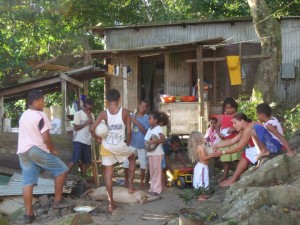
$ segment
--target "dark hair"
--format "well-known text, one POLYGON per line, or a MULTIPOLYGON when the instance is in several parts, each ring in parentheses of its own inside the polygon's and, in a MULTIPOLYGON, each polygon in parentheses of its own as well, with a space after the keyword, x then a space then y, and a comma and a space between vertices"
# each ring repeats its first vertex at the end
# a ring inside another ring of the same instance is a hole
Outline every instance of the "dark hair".
POLYGON ((139 104, 144 103, 148 105, 149 107, 149 102, 147 100, 143 99, 144 100, 140 100, 139 104))
POLYGON ((222 112, 224 115, 226 105, 229 105, 227 104, 231 105, 237 112, 238 104, 235 100, 235 99, 231 97, 228 97, 224 99, 223 104, 222 112))
POLYGON ((239 112, 240 113, 236 113, 233 118, 239 121, 243 120, 247 122, 251 122, 253 121, 249 118, 243 113, 239 112))
POLYGON ((120 98, 120 92, 116 89, 112 89, 108 91, 106 95, 106 98, 109 102, 114 101, 118 101, 120 98))
POLYGON ((169 140, 171 144, 175 144, 176 143, 180 144, 181 142, 180 138, 177 136, 172 136, 169 140))
POLYGON ((257 104, 256 111, 257 113, 261 113, 268 117, 270 117, 272 113, 272 110, 270 106, 266 103, 262 103, 258 105, 257 104))
POLYGON ((30 91, 28 95, 28 99, 29 105, 32 105, 35 100, 38 100, 44 97, 43 93, 41 91, 37 90, 33 89, 35 90, 30 91))
POLYGON ((213 121, 217 122, 218 121, 216 117, 213 117, 209 118, 209 121, 213 120, 213 121))
POLYGON ((151 113, 150 111, 150 116, 151 116, 155 119, 157 120, 157 124, 161 125, 159 126, 164 126, 168 125, 169 121, 169 117, 168 116, 165 112, 159 111, 152 111, 151 113))
POLYGON ((87 98, 84 102, 84 106, 87 105, 93 106, 94 104, 94 100, 90 98, 87 98))

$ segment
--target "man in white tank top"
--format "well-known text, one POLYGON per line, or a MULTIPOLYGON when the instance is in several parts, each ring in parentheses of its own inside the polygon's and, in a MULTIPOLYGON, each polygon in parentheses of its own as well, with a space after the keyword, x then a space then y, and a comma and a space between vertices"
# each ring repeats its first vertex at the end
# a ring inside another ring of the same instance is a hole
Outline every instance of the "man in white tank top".
POLYGON ((105 179, 106 187, 108 195, 109 205, 108 209, 111 213, 116 207, 113 200, 113 186, 112 182, 113 174, 113 165, 118 162, 120 163, 127 159, 129 160, 129 177, 128 192, 133 194, 134 190, 133 182, 135 170, 135 156, 129 148, 129 145, 131 141, 131 121, 130 117, 129 110, 121 107, 119 107, 120 97, 119 91, 115 89, 112 89, 107 92, 106 98, 108 102, 108 108, 100 113, 94 123, 91 127, 90 131, 93 136, 101 145, 101 149, 100 154, 102 157, 102 163, 105 167, 105 179), (103 121, 104 120, 107 125, 109 129, 107 137, 99 137, 95 134, 95 130, 99 123, 103 121))

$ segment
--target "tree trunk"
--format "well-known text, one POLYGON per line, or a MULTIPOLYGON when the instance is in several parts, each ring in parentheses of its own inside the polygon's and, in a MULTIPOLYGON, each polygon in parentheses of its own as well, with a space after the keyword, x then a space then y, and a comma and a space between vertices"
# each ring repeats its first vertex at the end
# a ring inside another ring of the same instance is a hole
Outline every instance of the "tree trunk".
POLYGON ((272 16, 268 8, 265 0, 247 0, 251 10, 251 14, 253 18, 253 23, 257 34, 260 39, 262 50, 262 54, 268 55, 271 57, 262 60, 258 68, 255 79, 254 90, 262 93, 263 101, 269 103, 274 101, 273 96, 273 88, 276 81, 277 80, 282 58, 281 39, 281 31, 280 24, 277 19, 272 16))

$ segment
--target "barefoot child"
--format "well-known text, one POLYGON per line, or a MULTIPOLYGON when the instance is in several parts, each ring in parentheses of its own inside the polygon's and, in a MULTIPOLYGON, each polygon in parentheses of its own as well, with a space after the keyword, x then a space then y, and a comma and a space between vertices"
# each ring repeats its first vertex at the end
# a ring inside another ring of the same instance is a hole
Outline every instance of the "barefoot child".
MULTIPOLYGON (((271 107, 266 103, 262 103, 258 105, 257 104, 256 110, 259 121, 263 123, 263 125, 267 131, 271 134, 270 143, 266 148, 261 148, 261 150, 257 158, 258 160, 262 157, 267 156, 273 153, 277 154, 282 148, 282 146, 285 146, 287 153, 288 156, 292 156, 295 155, 295 151, 292 150, 287 141, 283 135, 283 130, 280 123, 279 122, 275 117, 271 117, 272 111, 271 107)), ((259 135, 258 133, 258 137, 260 137, 259 135)))
MULTIPOLYGON (((208 168, 209 160, 213 156, 209 156, 206 150, 206 148, 204 144, 204 138, 202 133, 197 131, 193 131, 190 135, 189 137, 188 144, 188 155, 192 162, 197 162, 197 163, 194 169, 193 182, 193 187, 196 189, 201 188, 205 188, 205 189, 209 187, 209 170, 208 168)), ((203 193, 199 196, 198 200, 200 201, 204 201, 208 199, 210 197, 203 193)))
POLYGON ((135 156, 129 148, 129 144, 131 140, 131 121, 130 117, 129 110, 119 106, 120 99, 120 95, 119 91, 115 89, 112 89, 107 92, 106 97, 108 102, 108 106, 106 110, 101 112, 98 116, 95 122, 91 125, 90 131, 92 135, 101 145, 101 149, 100 154, 102 157, 102 163, 105 168, 104 170, 105 176, 105 181, 109 204, 108 210, 111 212, 116 208, 113 198, 113 184, 112 180, 113 176, 113 165, 118 162, 120 163, 127 159, 129 160, 129 177, 128 192, 132 193, 135 191, 133 183, 134 176, 135 170, 135 165, 136 161, 135 156), (102 139, 96 135, 95 130, 98 125, 103 119, 108 127, 108 135, 102 139), (126 138, 125 132, 127 134, 126 138))
POLYGON ((148 149, 147 155, 149 159, 150 181, 151 185, 150 186, 149 193, 153 195, 157 195, 161 194, 162 190, 162 167, 161 165, 164 154, 163 147, 161 146, 165 143, 166 139, 163 133, 162 129, 160 125, 164 126, 168 124, 169 120, 167 115, 163 112, 153 111, 149 115, 149 123, 150 127, 147 132, 145 136, 145 140, 149 146, 156 145, 158 146, 153 149, 148 149), (153 138, 154 135, 157 138, 153 138))
MULTIPOLYGON (((144 138, 146 133, 149 128, 149 116, 145 113, 147 112, 149 107, 149 103, 147 101, 143 100, 141 100, 137 108, 137 113, 132 115, 131 117, 132 125, 132 136, 129 148, 133 151, 134 154, 138 156, 141 171, 140 174, 140 188, 144 188, 144 184, 145 172, 147 168, 147 153, 145 149, 145 147, 144 138)), ((129 161, 126 159, 123 163, 124 170, 125 176, 125 182, 124 186, 127 187, 128 185, 128 175, 129 161)))
MULTIPOLYGON (((228 140, 234 138, 236 135, 236 131, 233 125, 232 119, 237 111, 238 105, 236 101, 231 97, 229 97, 224 100, 223 105, 223 114, 220 119, 219 124, 219 129, 216 129, 217 132, 219 136, 222 140, 228 140)), ((222 182, 223 180, 227 179, 228 175, 232 162, 237 161, 240 159, 241 154, 242 153, 238 152, 237 153, 224 155, 221 156, 221 161, 223 164, 223 168, 224 172, 222 177, 218 180, 218 182, 222 182)), ((220 151, 225 151, 235 146, 231 146, 224 148, 220 149, 220 151)))
MULTIPOLYGON (((213 117, 209 119, 209 127, 206 131, 204 138, 206 143, 206 146, 208 146, 211 148, 216 145, 219 141, 221 141, 220 137, 218 135, 216 130, 218 129, 217 124, 218 121, 216 117, 213 117)), ((210 177, 214 177, 214 170, 215 158, 211 158, 213 159, 209 160, 209 167, 210 177)))

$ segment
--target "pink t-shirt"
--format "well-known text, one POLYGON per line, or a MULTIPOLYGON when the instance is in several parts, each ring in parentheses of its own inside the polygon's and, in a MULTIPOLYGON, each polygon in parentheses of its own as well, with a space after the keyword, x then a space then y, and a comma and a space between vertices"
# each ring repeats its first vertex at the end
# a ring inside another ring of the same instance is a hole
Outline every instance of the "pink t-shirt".
POLYGON ((20 119, 19 122, 19 126, 18 147, 17 154, 27 152, 32 146, 36 146, 40 148, 49 153, 51 153, 50 152, 47 147, 44 143, 42 135, 45 131, 50 130, 51 126, 51 125, 47 117, 43 112, 35 110, 29 109, 22 114, 20 119), (40 121, 43 117, 44 121, 44 125, 43 128, 39 131, 38 125, 40 121))

